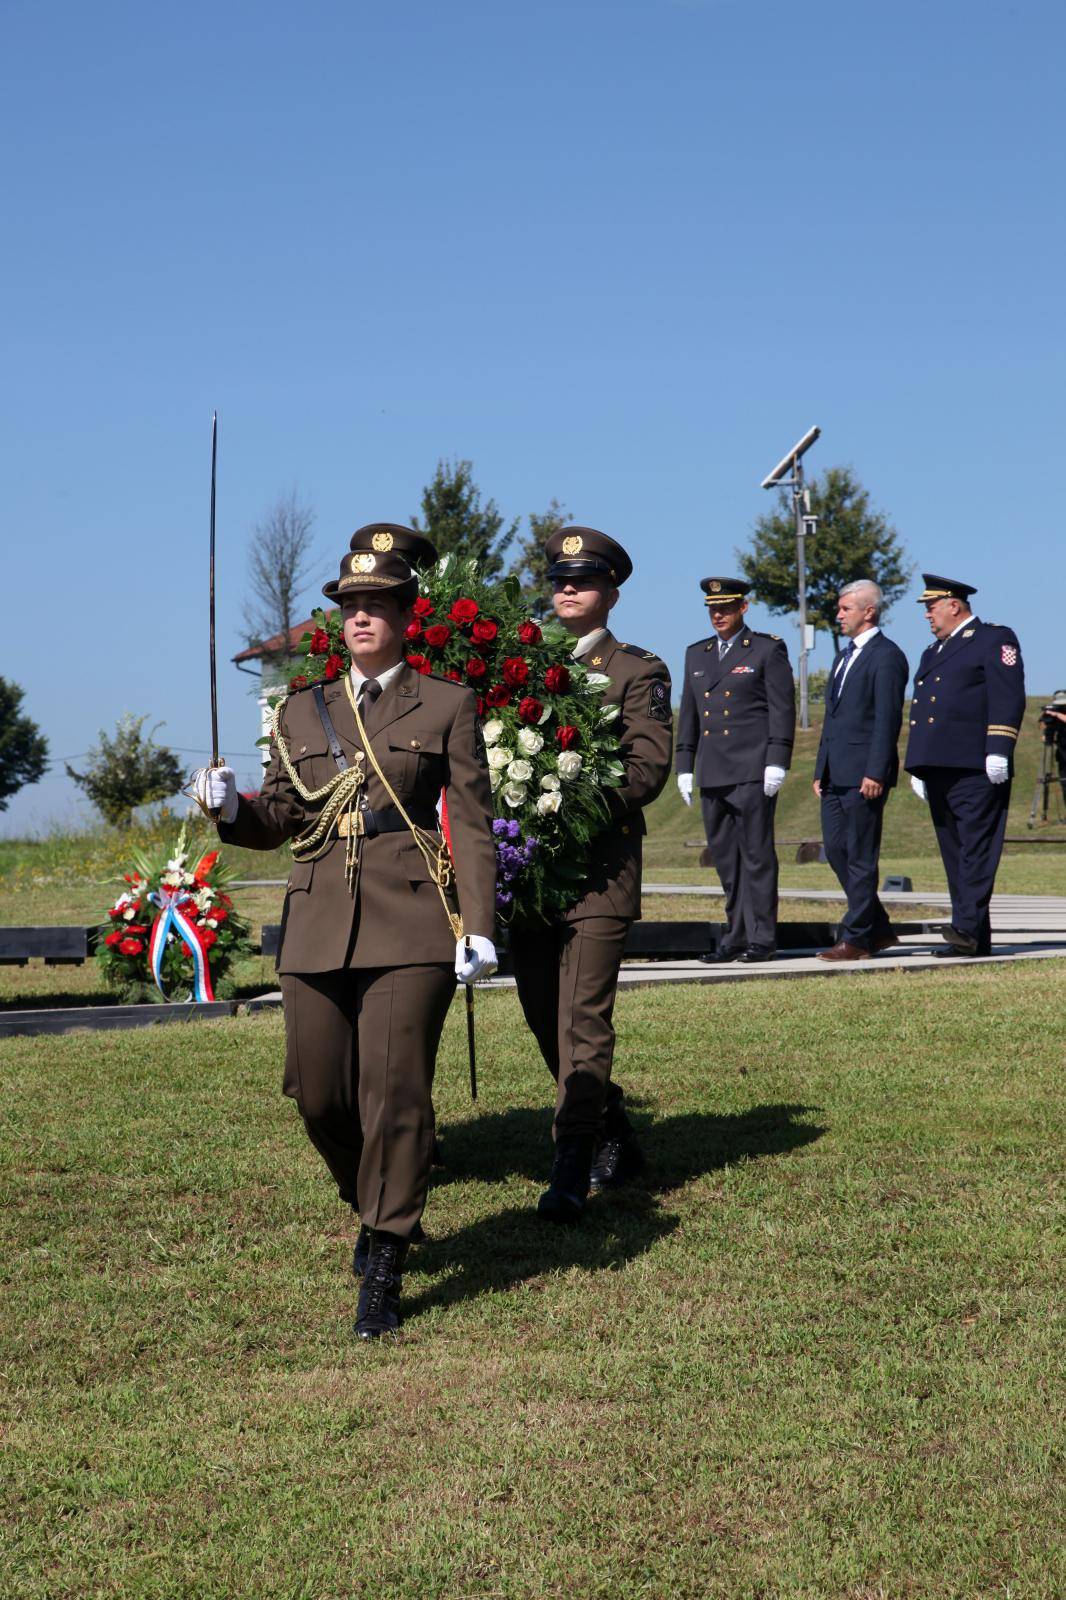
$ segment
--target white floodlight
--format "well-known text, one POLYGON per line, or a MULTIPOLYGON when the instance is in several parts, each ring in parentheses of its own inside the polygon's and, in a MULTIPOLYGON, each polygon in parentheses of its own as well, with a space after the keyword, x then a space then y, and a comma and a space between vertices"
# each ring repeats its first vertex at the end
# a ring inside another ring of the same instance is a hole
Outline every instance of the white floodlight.
POLYGON ((821 428, 814 425, 788 453, 762 482, 761 486, 765 489, 774 487, 794 468, 796 464, 820 436, 821 428))

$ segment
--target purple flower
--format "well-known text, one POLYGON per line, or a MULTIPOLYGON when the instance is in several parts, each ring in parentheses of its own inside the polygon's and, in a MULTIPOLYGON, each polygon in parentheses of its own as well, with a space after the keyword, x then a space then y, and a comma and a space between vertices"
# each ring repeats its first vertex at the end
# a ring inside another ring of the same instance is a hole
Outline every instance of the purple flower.
POLYGON ((498 910, 505 910, 513 901, 513 893, 502 890, 497 890, 496 897, 496 906, 498 910))
POLYGON ((505 821, 505 825, 507 836, 512 840, 517 840, 520 836, 520 826, 517 820, 511 820, 505 821))
POLYGON ((511 825, 507 820, 498 818, 493 821, 492 826, 492 831, 495 837, 499 838, 508 836, 508 830, 511 825))

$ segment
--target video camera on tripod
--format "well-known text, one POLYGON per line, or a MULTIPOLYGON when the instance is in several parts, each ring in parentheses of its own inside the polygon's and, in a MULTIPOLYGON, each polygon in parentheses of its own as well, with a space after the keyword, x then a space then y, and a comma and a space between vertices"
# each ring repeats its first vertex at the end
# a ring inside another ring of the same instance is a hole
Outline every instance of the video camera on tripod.
POLYGON ((1028 824, 1029 829, 1034 827, 1038 816, 1045 825, 1049 820, 1050 798, 1057 777, 1062 789, 1062 796, 1057 800, 1055 821, 1061 824, 1066 821, 1063 803, 1066 799, 1066 688, 1055 692, 1048 703, 1041 708, 1039 719, 1042 741, 1040 772, 1035 789, 1028 824))

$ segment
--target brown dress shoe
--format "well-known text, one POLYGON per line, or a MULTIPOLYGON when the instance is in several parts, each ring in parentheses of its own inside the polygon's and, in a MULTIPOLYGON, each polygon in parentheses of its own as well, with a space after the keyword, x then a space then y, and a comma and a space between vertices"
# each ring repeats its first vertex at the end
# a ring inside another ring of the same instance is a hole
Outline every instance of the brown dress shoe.
POLYGON ((865 949, 844 941, 840 941, 830 949, 818 953, 818 958, 824 961, 841 962, 861 961, 870 958, 871 952, 865 949))

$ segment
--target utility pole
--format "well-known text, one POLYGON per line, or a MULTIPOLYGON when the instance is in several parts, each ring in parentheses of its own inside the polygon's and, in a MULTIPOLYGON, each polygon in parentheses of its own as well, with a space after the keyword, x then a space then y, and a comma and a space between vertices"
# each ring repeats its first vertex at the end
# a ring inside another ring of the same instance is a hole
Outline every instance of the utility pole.
POLYGON ((813 629, 807 624, 805 539, 816 532, 818 519, 810 514, 810 497, 804 481, 803 456, 819 437, 821 430, 816 425, 806 433, 762 482, 761 488, 791 488, 796 531, 797 555, 797 587, 800 639, 799 664, 799 681, 800 691, 799 724, 801 729, 809 730, 808 655, 813 646, 813 629))

